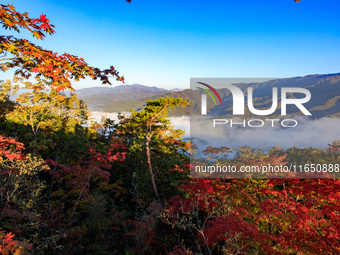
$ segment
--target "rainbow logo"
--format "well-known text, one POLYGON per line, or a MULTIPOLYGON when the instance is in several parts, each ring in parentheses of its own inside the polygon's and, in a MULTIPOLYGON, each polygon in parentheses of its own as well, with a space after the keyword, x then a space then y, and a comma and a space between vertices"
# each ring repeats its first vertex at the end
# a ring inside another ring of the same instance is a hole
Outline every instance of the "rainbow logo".
MULTIPOLYGON (((196 82, 198 83, 205 86, 214 92, 217 97, 218 98, 221 105, 222 105, 222 102, 220 97, 215 89, 211 86, 207 84, 200 82, 196 82)), ((214 97, 211 93, 211 92, 206 89, 199 87, 197 87, 197 88, 202 90, 208 94, 210 95, 210 96, 213 100, 215 104, 216 106, 217 104, 217 103, 214 97)))
MULTIPOLYGON (((202 101, 201 102, 201 113, 202 115, 206 115, 207 113, 207 103, 206 94, 202 94, 201 97, 202 101)), ((217 97, 221 105, 222 105, 222 102, 220 97, 215 89, 211 86, 207 84, 200 82, 196 82, 198 83, 205 86, 209 89, 214 92, 214 93, 217 97)), ((215 104, 216 106, 217 104, 217 103, 212 93, 208 90, 204 88, 198 87, 197 88, 207 93, 213 100, 215 104)))

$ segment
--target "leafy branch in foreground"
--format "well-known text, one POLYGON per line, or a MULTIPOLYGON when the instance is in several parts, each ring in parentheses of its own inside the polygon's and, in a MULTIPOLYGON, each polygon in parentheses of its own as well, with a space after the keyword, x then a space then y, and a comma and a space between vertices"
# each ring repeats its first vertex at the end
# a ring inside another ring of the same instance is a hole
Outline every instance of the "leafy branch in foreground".
MULTIPOLYGON (((33 76, 39 83, 42 78, 47 79, 53 89, 60 90, 70 89, 73 90, 70 80, 73 79, 76 81, 90 77, 95 80, 99 79, 104 84, 111 84, 108 77, 115 77, 116 80, 124 82, 124 77, 119 75, 116 69, 111 65, 110 68, 103 70, 88 65, 83 58, 66 53, 60 55, 52 51, 44 49, 25 39, 19 39, 11 35, 7 36, 0 35, 0 70, 5 71, 12 68, 16 69, 14 74, 26 78, 33 76)), ((40 18, 34 19, 30 18, 27 13, 21 13, 16 11, 14 6, 10 5, 0 5, 0 22, 5 29, 13 30, 19 32, 23 29, 27 29, 37 39, 43 40, 46 34, 53 34, 55 31, 45 15, 41 15, 40 18)))

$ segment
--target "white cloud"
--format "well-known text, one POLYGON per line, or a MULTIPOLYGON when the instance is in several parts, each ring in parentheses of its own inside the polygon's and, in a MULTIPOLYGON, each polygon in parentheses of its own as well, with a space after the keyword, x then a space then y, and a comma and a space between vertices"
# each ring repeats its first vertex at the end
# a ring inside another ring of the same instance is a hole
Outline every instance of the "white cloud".
MULTIPOLYGON (((295 146, 303 148, 307 147, 326 148, 328 144, 340 139, 340 119, 332 118, 324 118, 316 120, 311 120, 304 117, 295 117, 298 123, 297 127, 291 128, 281 128, 279 124, 275 122, 275 127, 272 127, 270 122, 265 126, 261 128, 244 128, 230 127, 230 125, 219 125, 214 128, 211 122, 200 120, 190 121, 190 116, 183 116, 181 117, 170 117, 171 122, 175 128, 184 130, 186 138, 190 137, 190 131, 195 144, 201 149, 205 149, 208 145, 217 147, 226 146, 231 148, 238 147, 245 145, 255 148, 259 148, 268 149, 280 145, 283 149, 295 146)), ((110 113, 93 111, 91 117, 99 122, 103 115, 113 120, 117 120, 118 113, 110 113)), ((124 114, 129 115, 126 111, 124 114)))
POLYGON ((229 127, 231 125, 219 125, 214 128, 212 125, 212 121, 191 121, 191 134, 197 144, 201 149, 208 145, 219 147, 221 146, 234 147, 238 148, 239 147, 245 145, 255 148, 262 147, 264 150, 279 145, 283 148, 288 148, 293 146, 302 147, 300 148, 309 147, 324 148, 333 141, 340 139, 340 119, 330 118, 324 118, 316 120, 309 120, 303 117, 298 117, 294 118, 298 121, 298 126, 291 128, 281 128, 279 124, 275 127, 271 127, 271 124, 260 128, 229 127))
MULTIPOLYGON (((112 120, 118 121, 118 113, 113 112, 113 113, 106 112, 92 111, 90 112, 91 116, 90 115, 91 120, 95 121, 100 122, 103 116, 105 116, 105 118, 108 118, 112 120)), ((127 116, 131 114, 128 112, 123 112, 121 113, 127 116)))
MULTIPOLYGON (((170 120, 172 124, 177 129, 181 129, 185 131, 185 137, 189 137, 190 133, 190 117, 188 116, 184 116, 180 117, 169 117, 170 120)), ((91 116, 90 118, 94 121, 100 122, 103 116, 112 120, 115 120, 115 122, 118 122, 118 113, 115 112, 111 113, 107 112, 91 111, 91 116)), ((123 112, 121 113, 125 115, 128 116, 131 114, 128 112, 123 112)))

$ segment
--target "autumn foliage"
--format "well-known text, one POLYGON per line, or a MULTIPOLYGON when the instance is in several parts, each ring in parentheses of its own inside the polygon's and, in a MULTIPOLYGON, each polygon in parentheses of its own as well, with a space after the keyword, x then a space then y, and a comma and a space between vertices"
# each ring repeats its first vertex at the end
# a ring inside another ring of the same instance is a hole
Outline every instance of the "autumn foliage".
POLYGON ((226 181, 222 180, 207 180, 199 179, 193 183, 181 186, 184 192, 190 194, 188 198, 175 197, 169 200, 169 205, 163 217, 166 222, 184 231, 192 231, 202 245, 201 249, 206 251, 221 250, 231 253, 251 254, 259 251, 265 254, 288 254, 292 253, 313 254, 337 254, 340 250, 338 241, 339 229, 339 181, 330 179, 318 179, 306 180, 292 179, 248 180, 243 179, 226 181))
MULTIPOLYGON (((77 81, 83 79, 87 76, 92 78, 101 80, 103 84, 111 84, 109 80, 109 76, 115 77, 118 80, 124 82, 124 78, 120 76, 113 66, 107 69, 103 70, 89 66, 84 59, 70 54, 65 53, 60 55, 52 51, 44 49, 25 39, 19 39, 13 36, 0 36, 0 53, 1 69, 6 70, 11 68, 15 68, 15 74, 26 78, 33 76, 39 83, 43 78, 50 82, 50 86, 58 91, 68 89, 72 89, 71 80, 77 81)), ((23 29, 30 31, 35 38, 41 40, 48 34, 54 34, 53 27, 45 15, 41 15, 40 18, 33 19, 29 17, 28 13, 23 14, 16 11, 15 7, 11 5, 0 5, 0 21, 5 29, 13 30, 19 32, 23 29)))
MULTIPOLYGON (((61 55, 41 48, 25 39, 19 39, 13 36, 0 36, 1 71, 13 68, 20 77, 0 82, 0 254, 170 254, 174 255, 219 254, 340 254, 340 182, 336 173, 323 179, 313 178, 301 178, 294 174, 284 178, 259 178, 256 172, 237 178, 192 178, 190 158, 196 147, 183 139, 183 132, 173 127, 165 111, 170 107, 185 107, 189 102, 178 98, 162 98, 148 101, 145 108, 128 116, 119 115, 119 123, 109 119, 91 123, 89 111, 85 103, 74 94, 61 91, 67 89, 72 90, 71 81, 82 79, 88 76, 108 84, 110 75, 123 81, 114 68, 102 70, 89 66, 82 58, 65 53, 61 55), (35 77, 35 82, 26 81, 27 77, 35 77), (23 93, 19 88, 28 90, 23 93)), ((234 149, 225 146, 218 148, 208 146, 203 152, 202 163, 219 162, 223 159, 234 166, 270 164, 274 166, 290 164, 298 165, 306 161, 336 164, 340 162, 339 142, 333 142, 325 149, 307 148, 271 149, 267 151, 246 147, 238 147, 234 156, 230 156, 234 149)), ((12 5, 0 5, 0 20, 5 29, 19 32, 23 29, 28 30, 38 40, 54 33, 54 28, 44 14, 34 20, 26 13, 19 13, 12 5)))

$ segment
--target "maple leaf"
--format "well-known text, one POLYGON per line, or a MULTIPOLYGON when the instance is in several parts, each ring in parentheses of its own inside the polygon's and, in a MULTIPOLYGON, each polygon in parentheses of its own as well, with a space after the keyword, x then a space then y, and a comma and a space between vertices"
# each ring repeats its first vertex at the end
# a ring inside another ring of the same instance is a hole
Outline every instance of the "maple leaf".
POLYGON ((49 21, 46 17, 46 15, 42 15, 44 14, 40 15, 40 21, 44 23, 46 22, 50 22, 49 21))
POLYGON ((39 68, 38 67, 34 67, 31 71, 35 73, 39 72, 39 68))
POLYGON ((5 243, 6 242, 10 242, 13 238, 14 236, 15 235, 10 232, 6 234, 4 238, 5 243))
POLYGON ((7 157, 7 158, 12 159, 19 157, 18 156, 14 154, 9 154, 7 157))
POLYGON ((46 29, 50 28, 50 25, 46 23, 44 23, 40 25, 40 28, 45 30, 46 29))
POLYGON ((125 83, 125 81, 124 76, 120 76, 122 77, 118 77, 117 80, 117 81, 121 81, 121 82, 125 83))

